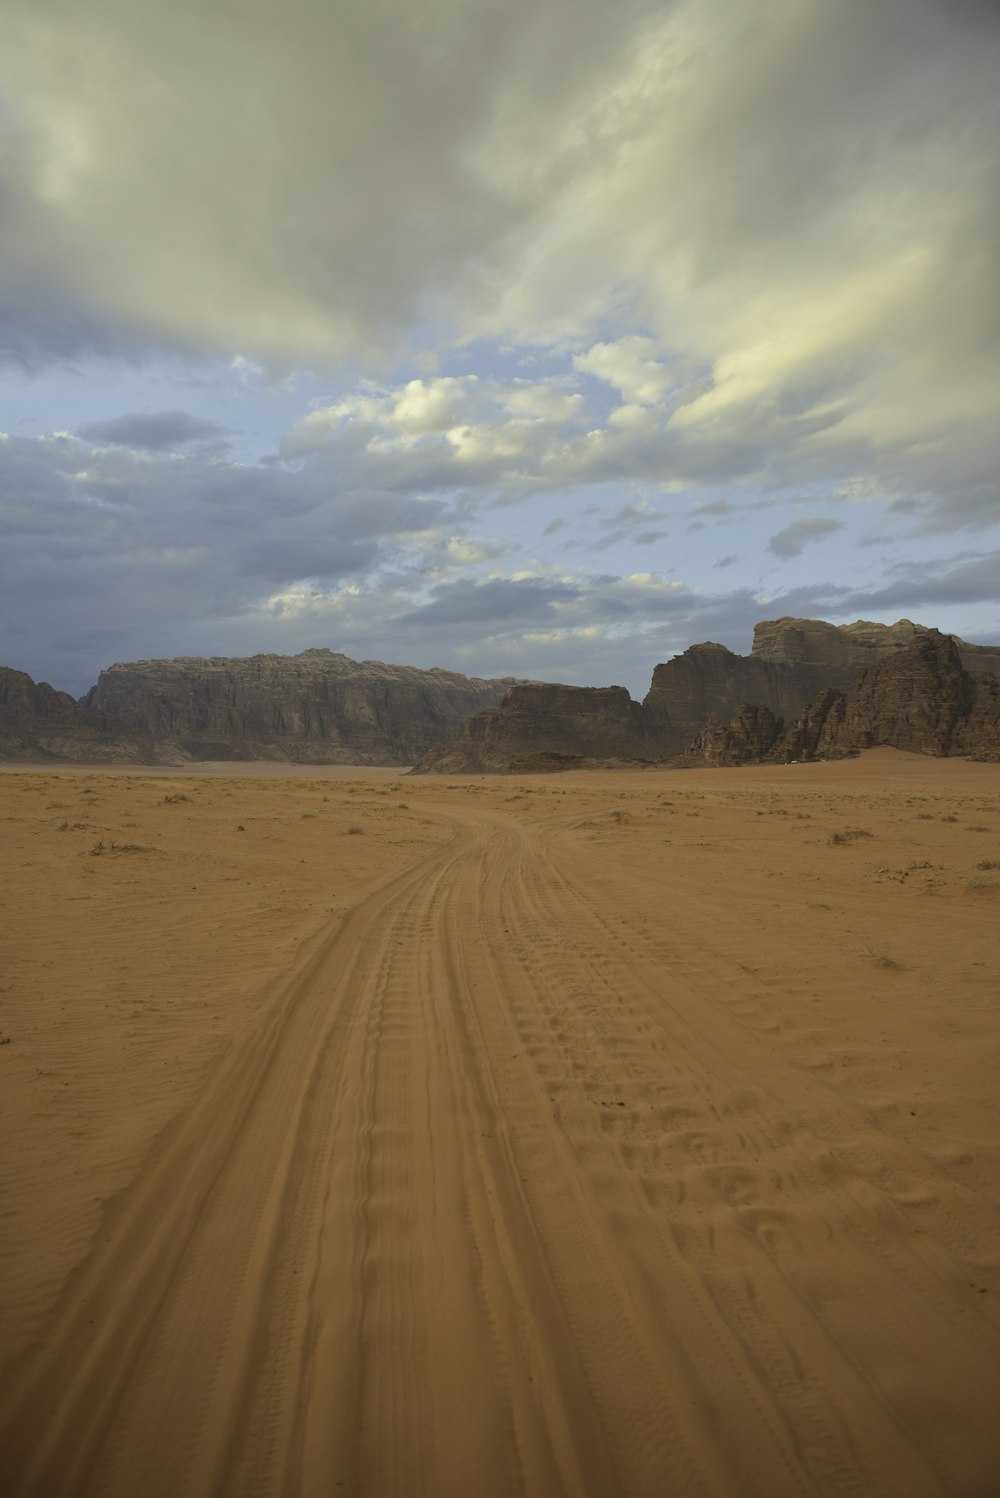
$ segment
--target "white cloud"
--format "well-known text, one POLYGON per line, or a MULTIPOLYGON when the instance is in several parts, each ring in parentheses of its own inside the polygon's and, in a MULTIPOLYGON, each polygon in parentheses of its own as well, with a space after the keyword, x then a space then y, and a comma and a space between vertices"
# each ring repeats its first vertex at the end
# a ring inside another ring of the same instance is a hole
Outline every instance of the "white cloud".
POLYGON ((675 381, 668 368, 655 358, 656 346, 651 338, 632 334, 613 343, 596 343, 585 353, 574 356, 573 365, 576 370, 593 375, 614 387, 628 404, 650 405, 660 401, 675 381))

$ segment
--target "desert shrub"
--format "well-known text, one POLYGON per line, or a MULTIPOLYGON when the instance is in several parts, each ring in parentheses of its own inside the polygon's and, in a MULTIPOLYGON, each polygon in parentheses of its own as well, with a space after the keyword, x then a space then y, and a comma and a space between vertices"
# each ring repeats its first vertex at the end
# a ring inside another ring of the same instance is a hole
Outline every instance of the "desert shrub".
POLYGON ((863 947, 862 955, 876 965, 888 969, 900 969, 903 965, 888 953, 883 947, 870 940, 863 947))

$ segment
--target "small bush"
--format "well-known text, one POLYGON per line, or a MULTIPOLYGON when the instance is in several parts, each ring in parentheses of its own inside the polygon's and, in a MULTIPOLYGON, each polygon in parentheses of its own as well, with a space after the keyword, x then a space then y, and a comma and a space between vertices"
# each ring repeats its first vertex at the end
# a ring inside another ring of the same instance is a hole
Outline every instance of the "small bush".
POLYGON ((878 966, 888 969, 900 969, 903 965, 882 948, 878 946, 872 941, 867 941, 864 946, 862 955, 878 966))
POLYGON ((346 830, 346 835, 360 835, 364 833, 364 828, 358 824, 351 824, 346 830))
POLYGON ((858 839, 873 837, 872 833, 866 829, 855 828, 833 833, 828 840, 831 845, 843 845, 858 839))

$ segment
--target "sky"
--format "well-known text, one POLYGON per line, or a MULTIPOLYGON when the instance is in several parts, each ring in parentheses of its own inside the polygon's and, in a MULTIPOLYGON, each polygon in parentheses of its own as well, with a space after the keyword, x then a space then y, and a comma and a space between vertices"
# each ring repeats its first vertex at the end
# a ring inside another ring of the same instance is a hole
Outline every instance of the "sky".
POLYGON ((839 622, 909 618, 982 642, 1000 643, 1000 6, 989 0, 407 0, 6 0, 0 117, 0 661, 79 696, 113 660, 334 649, 352 657, 646 691, 654 664, 704 639, 747 652, 756 621, 790 614, 839 622))

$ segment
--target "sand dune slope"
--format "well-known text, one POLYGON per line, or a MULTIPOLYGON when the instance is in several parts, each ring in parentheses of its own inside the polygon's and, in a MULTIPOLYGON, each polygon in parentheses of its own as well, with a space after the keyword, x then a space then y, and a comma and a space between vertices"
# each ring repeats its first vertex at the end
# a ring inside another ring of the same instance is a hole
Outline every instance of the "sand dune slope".
MULTIPOLYGON (((214 1031, 202 1012, 146 1023, 146 1046, 114 1061, 95 1009, 113 990, 114 941, 98 960, 78 931, 73 961, 95 961, 93 1057, 74 1051, 74 1074, 98 1073, 93 1100, 80 1082, 82 1192, 66 1184, 48 1242, 7 1239, 13 1356, 5 1371, 1 1448, 10 1492, 28 1498, 268 1498, 329 1495, 630 1498, 825 1495, 985 1498, 1000 1489, 1000 1201, 994 1077, 998 904, 992 878, 971 873, 1000 842, 1000 785, 989 767, 930 768, 900 755, 857 766, 405 786, 406 806, 393 813, 376 784, 329 782, 326 816, 367 815, 366 838, 294 825, 320 784, 287 781, 240 791, 272 825, 274 847, 258 846, 239 888, 289 913, 254 947, 217 860, 244 854, 222 782, 184 781, 201 808, 159 835, 160 862, 100 869, 99 911, 122 918, 121 959, 160 968, 175 901, 199 856, 203 925, 191 925, 188 955, 218 1005, 214 1031), (110 1117, 130 1141, 109 1151, 110 1117), (326 880, 341 893, 306 908, 326 880)), ((31 1103, 28 1053, 8 1126, 14 1195, 59 1196, 57 1156, 72 1132, 31 1103)), ((113 824, 116 795, 141 800, 136 839, 155 822, 148 782, 91 779, 113 824)), ((24 774, 6 801, 19 810, 32 787, 24 774)), ((21 869, 52 864, 43 841, 21 869)))

